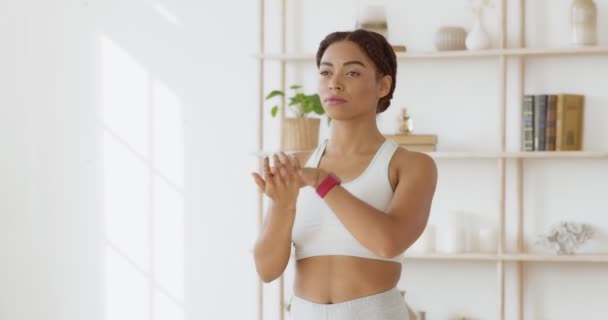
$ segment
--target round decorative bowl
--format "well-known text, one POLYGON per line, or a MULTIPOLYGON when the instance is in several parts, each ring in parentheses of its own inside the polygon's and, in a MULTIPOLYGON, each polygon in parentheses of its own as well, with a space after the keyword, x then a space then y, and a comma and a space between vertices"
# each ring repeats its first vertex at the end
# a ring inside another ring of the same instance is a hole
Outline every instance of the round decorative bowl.
POLYGON ((465 29, 461 27, 445 26, 438 29, 435 35, 435 46, 438 51, 463 50, 467 49, 465 44, 467 33, 465 29))

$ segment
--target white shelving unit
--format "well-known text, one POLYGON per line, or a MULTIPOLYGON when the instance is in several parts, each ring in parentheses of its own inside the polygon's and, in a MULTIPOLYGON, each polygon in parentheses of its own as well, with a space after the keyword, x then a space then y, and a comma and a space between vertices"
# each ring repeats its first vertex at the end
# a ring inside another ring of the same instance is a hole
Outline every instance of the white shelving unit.
MULTIPOLYGON (((424 152, 435 159, 516 159, 604 159, 608 159, 608 152, 569 151, 542 151, 538 152, 424 152)), ((280 150, 275 151, 261 151, 255 152, 251 155, 258 157, 262 157, 274 154, 280 150)))
POLYGON ((442 260, 465 261, 486 261, 495 262, 499 261, 522 262, 561 262, 584 263, 608 263, 608 255, 592 255, 588 254, 584 255, 562 255, 530 254, 520 253, 522 254, 503 254, 499 255, 495 254, 479 254, 472 253, 468 254, 426 254, 422 255, 405 254, 405 260, 442 260))
MULTIPOLYGON (((608 54, 608 47, 598 47, 564 48, 527 48, 505 49, 492 49, 477 51, 454 51, 432 52, 406 53, 396 53, 398 61, 417 59, 450 59, 461 58, 498 57, 531 57, 554 56, 594 55, 599 55, 608 54)), ((256 58, 272 61, 293 62, 314 62, 314 54, 257 54, 256 58)))
MULTIPOLYGON (((520 48, 507 48, 506 26, 507 22, 506 4, 507 0, 499 0, 498 9, 500 13, 500 35, 499 48, 479 51, 419 52, 397 53, 398 61, 434 59, 496 59, 498 68, 499 96, 498 108, 500 117, 499 126, 500 138, 499 151, 479 152, 429 152, 433 158, 463 160, 486 159, 490 161, 496 161, 499 180, 498 252, 494 254, 430 254, 418 255, 406 254, 405 260, 446 261, 474 261, 495 263, 497 269, 498 295, 499 299, 496 319, 505 320, 505 268, 507 263, 515 263, 517 272, 517 291, 518 296, 517 319, 524 320, 524 303, 523 298, 524 282, 524 264, 529 263, 608 263, 608 255, 581 255, 565 256, 525 253, 523 234, 524 227, 523 210, 523 167, 526 159, 608 159, 608 152, 580 151, 516 152, 506 151, 507 68, 507 58, 519 57, 519 89, 523 94, 525 86, 525 58, 534 58, 569 56, 608 56, 608 47, 602 46, 575 48, 525 48, 525 0, 513 0, 519 2, 520 26, 519 30, 520 48), (516 211, 509 214, 515 214, 517 221, 516 244, 516 252, 507 252, 505 236, 506 203, 506 171, 507 161, 514 163, 516 170, 516 211)), ((285 90, 285 79, 286 65, 290 63, 314 63, 314 53, 285 53, 285 36, 286 0, 281 0, 281 31, 280 35, 281 53, 265 53, 265 18, 264 14, 265 0, 260 0, 260 42, 259 53, 255 55, 259 62, 259 106, 258 151, 254 153, 261 159, 265 155, 272 153, 264 150, 264 65, 266 61, 280 62, 280 89, 285 90)), ((281 276, 279 287, 279 304, 281 319, 284 319, 284 282, 281 276)), ((263 283, 259 283, 259 308, 258 319, 263 320, 263 283)), ((260 193, 258 211, 259 222, 261 226, 264 211, 262 195, 260 193)), ((284 108, 281 108, 281 119, 285 118, 284 108)), ((521 104, 513 107, 521 108, 521 104)))

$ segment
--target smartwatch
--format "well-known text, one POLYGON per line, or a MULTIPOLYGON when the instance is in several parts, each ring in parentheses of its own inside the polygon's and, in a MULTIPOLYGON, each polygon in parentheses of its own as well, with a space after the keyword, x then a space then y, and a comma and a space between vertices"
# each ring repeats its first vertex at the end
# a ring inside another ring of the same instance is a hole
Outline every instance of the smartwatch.
POLYGON ((329 191, 334 187, 341 184, 341 183, 340 179, 336 176, 332 174, 328 174, 328 176, 316 187, 316 191, 318 195, 322 198, 324 198, 329 191))

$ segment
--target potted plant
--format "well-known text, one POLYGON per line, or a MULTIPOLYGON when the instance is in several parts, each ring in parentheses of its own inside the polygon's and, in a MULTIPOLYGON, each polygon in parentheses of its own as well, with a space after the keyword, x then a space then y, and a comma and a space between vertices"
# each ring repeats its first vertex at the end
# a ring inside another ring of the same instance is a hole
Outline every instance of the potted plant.
MULTIPOLYGON (((282 149, 289 151, 308 151, 314 149, 318 143, 320 119, 308 116, 313 113, 319 115, 324 115, 325 113, 318 94, 307 94, 300 92, 301 86, 297 85, 293 85, 289 88, 295 92, 289 98, 288 106, 295 116, 284 119, 282 129, 282 149)), ((264 99, 269 100, 279 96, 286 96, 285 92, 278 90, 274 90, 267 95, 264 99)), ((271 116, 276 117, 279 109, 278 105, 274 105, 271 110, 271 116)))

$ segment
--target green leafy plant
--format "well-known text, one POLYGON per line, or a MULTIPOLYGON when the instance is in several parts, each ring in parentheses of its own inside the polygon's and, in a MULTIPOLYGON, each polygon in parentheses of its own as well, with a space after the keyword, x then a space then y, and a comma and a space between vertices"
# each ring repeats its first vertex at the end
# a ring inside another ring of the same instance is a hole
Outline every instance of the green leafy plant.
MULTIPOLYGON (((313 112, 318 115, 324 115, 325 113, 318 94, 312 94, 308 95, 300 92, 301 86, 297 85, 293 85, 289 88, 294 91, 293 95, 289 97, 289 101, 288 105, 294 113, 296 117, 301 118, 305 117, 313 112)), ((269 100, 278 96, 285 96, 285 92, 278 90, 274 90, 267 95, 265 99, 269 100)), ((271 116, 276 117, 278 110, 278 105, 275 105, 271 110, 271 116)))

